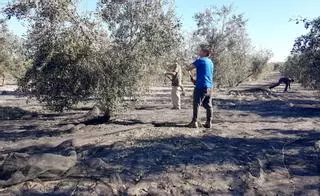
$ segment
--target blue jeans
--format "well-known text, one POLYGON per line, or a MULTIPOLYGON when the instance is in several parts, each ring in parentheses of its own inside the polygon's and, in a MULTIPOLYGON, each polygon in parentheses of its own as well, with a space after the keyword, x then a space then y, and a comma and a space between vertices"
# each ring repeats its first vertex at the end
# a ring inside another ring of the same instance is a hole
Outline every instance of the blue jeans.
POLYGON ((199 107, 202 106, 206 109, 206 116, 207 123, 210 122, 211 122, 213 114, 212 104, 212 100, 211 89, 205 88, 196 88, 194 89, 193 100, 193 116, 192 120, 193 122, 197 122, 198 118, 199 107))

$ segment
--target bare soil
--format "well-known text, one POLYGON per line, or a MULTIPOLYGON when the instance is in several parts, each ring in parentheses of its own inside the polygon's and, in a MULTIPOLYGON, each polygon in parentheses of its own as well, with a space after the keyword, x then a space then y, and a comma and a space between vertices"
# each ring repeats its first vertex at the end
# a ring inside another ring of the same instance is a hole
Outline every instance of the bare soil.
MULTIPOLYGON (((0 195, 319 195, 320 187, 320 107, 319 94, 315 91, 305 89, 295 83, 289 93, 282 93, 283 87, 276 88, 271 95, 255 92, 238 95, 229 95, 229 89, 215 90, 214 95, 214 125, 212 129, 191 129, 184 127, 190 121, 192 112, 191 102, 192 86, 187 86, 187 94, 183 99, 183 108, 179 111, 171 110, 170 97, 170 87, 155 87, 145 96, 140 98, 139 103, 133 108, 129 108, 118 113, 110 123, 100 123, 96 121, 80 121, 90 111, 90 105, 83 105, 62 114, 48 111, 42 108, 40 104, 14 92, 15 85, 0 87, 0 139, 0 157, 6 157, 15 153, 24 153, 32 156, 53 153, 57 150, 56 146, 72 138, 78 162, 66 172, 57 177, 36 176, 29 180, 0 188, 0 195)), ((241 85, 238 89, 260 88, 268 84, 267 80, 276 82, 279 74, 274 73, 266 79, 241 85)), ((201 109, 201 121, 205 119, 205 112, 201 109)), ((5 158, 0 159, 0 165, 4 166, 5 158)), ((4 180, 4 176, 0 176, 0 181, 4 180)))

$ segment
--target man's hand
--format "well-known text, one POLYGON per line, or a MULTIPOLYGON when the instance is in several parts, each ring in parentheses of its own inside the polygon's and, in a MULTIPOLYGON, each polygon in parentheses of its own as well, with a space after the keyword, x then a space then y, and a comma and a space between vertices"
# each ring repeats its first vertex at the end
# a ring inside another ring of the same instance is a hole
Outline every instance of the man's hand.
POLYGON ((211 98, 212 92, 212 88, 207 88, 206 95, 204 96, 210 96, 211 98))

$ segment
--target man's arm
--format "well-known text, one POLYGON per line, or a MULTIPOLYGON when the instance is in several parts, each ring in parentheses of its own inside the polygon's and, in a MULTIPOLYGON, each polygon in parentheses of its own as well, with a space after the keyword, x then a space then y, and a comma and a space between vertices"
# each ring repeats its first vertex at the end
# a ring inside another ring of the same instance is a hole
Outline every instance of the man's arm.
POLYGON ((170 72, 166 72, 165 75, 167 75, 176 76, 179 72, 181 68, 178 66, 176 66, 174 70, 175 71, 170 72))
POLYGON ((182 85, 178 86, 180 87, 183 93, 185 93, 185 90, 183 86, 182 85))
POLYGON ((166 72, 165 75, 168 76, 169 75, 174 76, 178 73, 176 72, 166 72))
POLYGON ((187 71, 189 71, 189 72, 194 70, 195 68, 196 70, 196 66, 193 64, 192 64, 187 67, 187 71))
POLYGON ((192 72, 190 71, 188 71, 190 78, 191 81, 195 86, 196 82, 195 78, 192 72))

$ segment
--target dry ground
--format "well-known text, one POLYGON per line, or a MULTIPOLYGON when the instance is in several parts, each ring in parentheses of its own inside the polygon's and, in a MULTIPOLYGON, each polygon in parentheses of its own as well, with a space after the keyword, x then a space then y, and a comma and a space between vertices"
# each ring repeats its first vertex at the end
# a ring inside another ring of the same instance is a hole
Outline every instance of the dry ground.
MULTIPOLYGON (((228 95, 226 90, 215 91, 214 101, 214 125, 212 129, 189 129, 184 126, 191 118, 191 85, 187 89, 187 95, 183 99, 183 109, 179 111, 170 110, 170 87, 153 87, 151 92, 141 99, 138 105, 133 109, 127 109, 118 114, 112 122, 104 125, 94 121, 78 122, 80 118, 88 111, 89 107, 79 107, 63 114, 53 113, 42 109, 38 103, 31 100, 27 105, 25 96, 16 96, 9 86, 1 88, 8 90, 6 95, 0 95, 0 154, 5 157, 13 153, 26 153, 30 155, 37 155, 47 153, 55 153, 56 145, 73 138, 77 159, 76 165, 56 179, 39 177, 16 185, 0 188, 0 195, 170 195, 319 195, 320 187, 320 103, 319 96, 315 91, 307 90, 295 84, 289 93, 282 93, 282 87, 276 88, 272 96, 264 96, 257 93, 238 96, 228 95)), ((265 86, 266 81, 244 84, 241 88, 265 86)), ((279 76, 274 74, 267 79, 275 80, 279 76)), ((0 159, 0 166, 5 161, 0 159)), ((202 120, 204 120, 204 112, 202 112, 202 120)))

